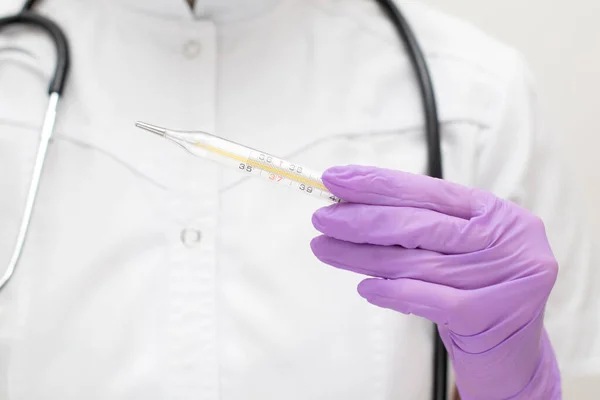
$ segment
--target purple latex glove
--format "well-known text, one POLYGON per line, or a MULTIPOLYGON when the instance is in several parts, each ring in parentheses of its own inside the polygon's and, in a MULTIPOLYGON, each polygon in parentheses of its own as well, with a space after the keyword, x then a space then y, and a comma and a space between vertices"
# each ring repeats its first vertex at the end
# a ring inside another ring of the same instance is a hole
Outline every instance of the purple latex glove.
POLYGON ((323 176, 324 183, 331 192, 347 202, 319 209, 314 215, 313 225, 325 235, 315 238, 311 244, 314 254, 322 261, 333 266, 373 277, 360 282, 358 292, 370 303, 406 314, 414 314, 436 323, 455 370, 458 389, 463 400, 488 399, 561 399, 561 386, 557 363, 543 324, 545 304, 557 277, 558 268, 540 219, 517 205, 486 192, 423 176, 369 167, 349 166, 330 168, 323 176))

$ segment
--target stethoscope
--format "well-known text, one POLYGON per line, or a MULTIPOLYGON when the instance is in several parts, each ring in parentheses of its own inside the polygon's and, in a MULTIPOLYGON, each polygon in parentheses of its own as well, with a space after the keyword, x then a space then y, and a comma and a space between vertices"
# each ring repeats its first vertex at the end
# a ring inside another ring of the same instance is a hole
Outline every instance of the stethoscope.
MULTIPOLYGON (((54 74, 48 89, 49 98, 42 128, 31 180, 14 250, 6 270, 0 281, 0 291, 4 288, 13 275, 22 253, 29 227, 49 144, 54 132, 57 105, 62 94, 68 75, 70 62, 68 40, 59 26, 51 20, 40 15, 32 10, 36 0, 27 0, 19 14, 0 18, 0 29, 17 24, 25 24, 45 31, 52 39, 56 47, 57 59, 54 74)), ((418 42, 410 26, 393 0, 376 0, 397 31, 407 51, 418 81, 422 99, 427 139, 428 176, 442 179, 442 162, 439 123, 436 100, 432 81, 425 58, 418 42)), ((434 340, 433 400, 447 400, 447 355, 443 343, 435 329, 434 340)))

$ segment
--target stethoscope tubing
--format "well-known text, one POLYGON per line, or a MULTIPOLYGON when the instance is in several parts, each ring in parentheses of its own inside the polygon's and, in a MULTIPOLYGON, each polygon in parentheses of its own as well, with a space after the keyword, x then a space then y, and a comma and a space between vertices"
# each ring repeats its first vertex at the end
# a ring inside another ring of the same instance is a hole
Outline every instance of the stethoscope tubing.
POLYGON ((55 46, 56 54, 56 63, 53 75, 48 86, 48 94, 56 93, 60 96, 64 90, 70 67, 70 55, 68 39, 60 27, 55 22, 32 11, 23 11, 17 14, 0 18, 0 30, 4 29, 10 26, 26 24, 45 31, 51 38, 55 46))
POLYGON ((49 145, 54 132, 56 117, 57 107, 66 83, 69 71, 70 61, 69 43, 62 29, 53 21, 27 9, 28 5, 32 5, 34 1, 29 1, 21 12, 17 14, 0 18, 0 30, 17 25, 27 25, 45 31, 53 41, 56 52, 56 63, 53 75, 49 83, 48 89, 49 99, 43 122, 34 165, 21 221, 11 257, 4 273, 0 279, 0 291, 2 291, 13 276, 19 261, 22 255, 30 225, 49 145))

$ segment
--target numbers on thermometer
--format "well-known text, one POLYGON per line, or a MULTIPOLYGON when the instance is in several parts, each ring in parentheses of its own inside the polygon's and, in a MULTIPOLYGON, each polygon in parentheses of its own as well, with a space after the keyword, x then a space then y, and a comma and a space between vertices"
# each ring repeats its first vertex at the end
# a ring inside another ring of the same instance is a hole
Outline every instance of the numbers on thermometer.
POLYGON ((253 168, 252 165, 241 163, 240 162, 239 168, 240 170, 244 170, 248 172, 252 172, 253 168))
POLYGON ((308 193, 312 193, 313 192, 313 188, 302 183, 302 184, 299 185, 299 189, 308 193))
MULTIPOLYGON (((267 155, 263 153, 259 153, 258 158, 259 161, 269 164, 277 166, 279 168, 285 168, 285 166, 286 162, 282 160, 276 160, 271 156, 267 155), (278 161, 278 166, 277 164, 278 161)), ((303 167, 295 165, 296 164, 290 164, 288 167, 289 170, 298 174, 302 174, 303 172, 303 167)))
POLYGON ((273 157, 272 156, 268 156, 262 153, 259 156, 259 160, 261 161, 265 161, 270 164, 272 163, 273 159, 273 157))
POLYGON ((322 183, 320 178, 316 177, 316 174, 296 164, 289 163, 264 153, 257 153, 251 153, 245 161, 238 164, 239 170, 245 172, 256 174, 264 177, 274 182, 297 188, 301 191, 314 196, 324 197, 335 203, 342 202, 338 197, 328 192, 322 183))
POLYGON ((303 168, 301 166, 297 166, 293 164, 290 164, 289 169, 290 171, 294 172, 294 171, 299 174, 302 174, 303 168))
POLYGON ((271 173, 269 175, 269 179, 274 181, 276 182, 280 182, 283 178, 282 176, 271 173))

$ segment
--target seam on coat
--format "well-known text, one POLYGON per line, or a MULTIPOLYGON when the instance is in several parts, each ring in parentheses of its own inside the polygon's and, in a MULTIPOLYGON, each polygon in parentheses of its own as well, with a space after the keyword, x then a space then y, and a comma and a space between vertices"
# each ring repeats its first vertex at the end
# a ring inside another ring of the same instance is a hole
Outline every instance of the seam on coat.
MULTIPOLYGON (((398 45, 401 43, 399 38, 396 36, 392 39, 371 28, 369 25, 364 23, 352 15, 334 13, 324 7, 316 1, 310 0, 306 3, 317 11, 325 15, 332 17, 340 17, 352 22, 363 32, 368 34, 389 45, 394 50, 398 50, 398 45)), ((423 52, 426 57, 430 59, 438 59, 442 61, 455 61, 460 63, 467 67, 469 67, 497 80, 507 78, 502 73, 493 71, 473 59, 469 58, 456 53, 451 53, 438 50, 432 51, 424 48, 423 52)))

